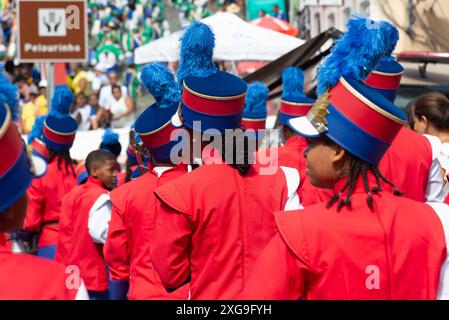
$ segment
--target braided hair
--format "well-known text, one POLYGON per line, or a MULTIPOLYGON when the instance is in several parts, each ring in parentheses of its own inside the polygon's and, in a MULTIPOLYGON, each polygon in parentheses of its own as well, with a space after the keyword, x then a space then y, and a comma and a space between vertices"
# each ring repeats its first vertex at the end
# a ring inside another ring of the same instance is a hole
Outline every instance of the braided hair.
POLYGON ((76 177, 76 174, 73 166, 74 162, 71 157, 69 151, 60 152, 50 148, 47 148, 49 152, 49 158, 48 163, 51 163, 56 157, 58 162, 57 165, 58 169, 61 170, 61 164, 64 159, 65 163, 65 168, 67 175, 69 172, 69 167, 73 177, 77 178, 76 177))
MULTIPOLYGON (((253 160, 252 156, 255 152, 251 152, 250 147, 249 139, 247 135, 243 135, 243 144, 238 142, 237 135, 231 135, 231 139, 228 138, 226 133, 222 137, 222 151, 221 153, 223 161, 238 171, 241 176, 245 176, 249 171, 253 160), (227 152, 225 151, 232 149, 232 159, 226 156, 227 152)), ((240 130, 243 134, 245 128, 241 127, 234 130, 240 130)))
MULTIPOLYGON (((361 177, 363 181, 364 189, 367 194, 367 204, 370 209, 374 209, 373 200, 373 194, 378 194, 382 189, 381 182, 384 182, 393 188, 393 194, 397 196, 401 196, 405 193, 402 192, 380 172, 377 166, 368 163, 349 153, 348 152, 349 162, 349 168, 347 177, 348 177, 347 181, 340 191, 332 196, 327 203, 325 207, 329 208, 333 205, 338 202, 337 207, 337 211, 340 211, 344 206, 351 207, 351 196, 356 187, 357 181, 361 177), (376 183, 375 187, 370 186, 368 176, 370 172, 375 177, 376 183), (342 198, 342 193, 347 191, 345 198, 342 198)), ((335 144, 333 141, 326 137, 322 138, 327 145, 335 144)))

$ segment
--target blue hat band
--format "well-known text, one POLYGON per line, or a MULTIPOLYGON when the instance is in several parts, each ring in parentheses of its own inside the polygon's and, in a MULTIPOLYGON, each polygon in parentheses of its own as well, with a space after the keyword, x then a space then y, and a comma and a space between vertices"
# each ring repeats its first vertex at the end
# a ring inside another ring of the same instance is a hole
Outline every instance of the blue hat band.
POLYGON ((150 151, 151 156, 157 160, 165 160, 170 159, 172 149, 174 146, 179 144, 180 148, 182 148, 185 146, 185 142, 183 139, 180 141, 171 141, 168 143, 161 146, 159 146, 155 148, 149 148, 149 153, 150 151))
POLYGON ((350 153, 367 162, 374 165, 378 164, 387 150, 390 146, 389 144, 369 134, 348 119, 332 105, 329 105, 328 109, 329 113, 326 119, 328 123, 326 135, 332 140, 341 146, 350 153))
POLYGON ((77 181, 78 185, 82 184, 88 177, 88 175, 87 171, 83 171, 77 178, 77 181))
POLYGON ((193 130, 193 122, 198 120, 201 124, 201 133, 209 129, 214 129, 218 130, 223 135, 227 129, 234 129, 240 127, 243 115, 243 112, 237 114, 229 115, 223 116, 225 115, 216 116, 208 115, 204 114, 194 111, 187 106, 182 102, 182 116, 184 119, 184 125, 185 125, 193 130))
POLYGON ((280 118, 280 123, 285 126, 290 126, 288 121, 291 119, 296 118, 298 117, 296 116, 291 116, 286 114, 280 113, 279 120, 280 118))
POLYGON ((397 90, 387 90, 383 89, 373 88, 373 89, 377 90, 380 94, 390 101, 394 103, 394 102, 396 99, 397 94, 397 90))
POLYGON ((23 151, 17 161, 14 165, 4 176, 0 178, 0 211, 4 211, 10 207, 24 195, 27 189, 31 183, 34 176, 30 169, 30 165, 27 153, 23 151))

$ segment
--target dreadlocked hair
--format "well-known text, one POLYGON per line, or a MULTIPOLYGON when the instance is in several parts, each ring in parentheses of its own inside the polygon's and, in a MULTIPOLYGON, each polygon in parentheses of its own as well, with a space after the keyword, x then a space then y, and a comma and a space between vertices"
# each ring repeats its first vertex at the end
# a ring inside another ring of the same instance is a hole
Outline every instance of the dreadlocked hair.
POLYGON ((58 162, 57 165, 58 169, 61 170, 61 166, 63 159, 65 163, 65 168, 67 175, 69 172, 69 167, 73 177, 77 178, 76 177, 76 174, 73 166, 74 162, 71 157, 69 151, 60 152, 53 149, 48 148, 49 154, 49 159, 48 163, 51 163, 56 157, 58 162))
POLYGON ((251 145, 248 136, 244 134, 244 128, 240 127, 232 131, 222 135, 222 151, 221 153, 223 161, 238 171, 241 176, 245 176, 249 172, 253 158, 254 152, 250 151, 251 145), (232 150, 232 153, 229 151, 232 150))
POLYGON ((370 209, 374 209, 373 200, 373 194, 377 194, 382 190, 381 181, 385 182, 394 189, 393 193, 397 196, 401 196, 404 194, 378 170, 377 165, 370 164, 354 156, 349 155, 350 159, 348 178, 346 183, 339 192, 333 195, 327 203, 325 207, 329 208, 333 205, 338 202, 337 207, 337 211, 340 211, 344 206, 351 207, 351 197, 359 178, 362 177, 364 188, 367 194, 367 204, 370 209), (369 185, 368 174, 370 173, 374 175, 376 182, 376 186, 372 187, 369 185), (342 198, 342 194, 347 190, 346 198, 342 198))

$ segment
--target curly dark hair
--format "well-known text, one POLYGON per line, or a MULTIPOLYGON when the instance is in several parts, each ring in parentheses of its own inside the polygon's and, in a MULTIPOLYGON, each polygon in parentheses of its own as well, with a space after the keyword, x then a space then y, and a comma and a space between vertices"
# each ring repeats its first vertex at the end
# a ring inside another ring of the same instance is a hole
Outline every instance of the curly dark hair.
POLYGON ((74 163, 76 165, 75 161, 71 159, 70 152, 68 151, 61 152, 50 148, 47 148, 49 153, 49 158, 48 163, 51 163, 56 157, 58 161, 57 165, 59 170, 61 170, 61 166, 63 159, 65 162, 65 167, 66 173, 69 173, 69 167, 73 177, 77 177, 75 171, 73 167, 74 163))

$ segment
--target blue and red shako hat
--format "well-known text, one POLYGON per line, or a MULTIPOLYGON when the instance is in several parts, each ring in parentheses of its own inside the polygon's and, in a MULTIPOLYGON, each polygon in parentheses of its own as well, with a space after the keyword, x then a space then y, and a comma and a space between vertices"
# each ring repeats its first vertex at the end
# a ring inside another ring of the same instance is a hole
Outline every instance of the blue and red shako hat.
POLYGON ((46 168, 45 162, 36 158, 31 159, 28 155, 25 143, 21 138, 15 123, 17 112, 17 100, 18 94, 17 87, 11 84, 7 78, 1 69, 0 80, 0 150, 2 150, 2 155, 0 158, 0 211, 4 211, 10 207, 23 196, 30 184, 33 178, 45 174, 46 168))
POLYGON ((289 120, 296 117, 305 116, 310 110, 314 104, 315 100, 308 97, 304 94, 304 73, 300 68, 294 67, 288 67, 282 72, 283 92, 281 99, 280 112, 280 121, 282 125, 289 126, 289 120))
POLYGON ((179 105, 181 94, 180 86, 176 82, 173 75, 167 67, 160 63, 155 63, 143 66, 140 72, 140 80, 142 83, 152 95, 156 102, 147 108, 139 117, 135 123, 135 130, 150 153, 156 160, 165 160, 170 159, 170 154, 173 146, 179 143, 177 136, 181 132, 175 133, 182 125, 178 115, 179 105))
POLYGON ((405 125, 406 115, 390 101, 375 90, 369 87, 362 82, 378 64, 380 60, 388 50, 389 39, 393 36, 393 27, 386 22, 379 22, 377 28, 369 28, 374 22, 361 18, 355 17, 348 22, 348 31, 342 38, 338 40, 330 56, 318 70, 318 92, 320 97, 306 116, 290 120, 290 125, 302 136, 313 138, 324 134, 352 154, 371 164, 377 165, 401 128, 405 125))
POLYGON ((56 86, 51 102, 51 108, 49 113, 44 122, 43 137, 43 141, 47 147, 56 151, 63 152, 68 151, 72 146, 75 139, 76 132, 78 125, 75 119, 69 115, 70 108, 74 100, 74 96, 73 94, 66 85, 56 86))
POLYGON ((398 89, 399 89, 404 70, 403 66, 395 60, 392 54, 396 46, 399 39, 399 33, 396 27, 391 26, 393 35, 390 39, 390 44, 387 52, 381 59, 377 66, 365 80, 365 84, 377 90, 381 94, 389 100, 393 102, 395 101, 398 89))
POLYGON ((86 168, 84 163, 83 163, 81 164, 80 164, 76 167, 75 172, 77 179, 78 186, 86 182, 88 177, 89 176, 86 168))
POLYGON ((48 150, 43 140, 43 135, 44 123, 47 116, 41 116, 36 119, 30 133, 28 136, 28 144, 31 148, 32 154, 41 158, 47 162, 49 158, 48 150))
POLYGON ((119 139, 120 138, 119 134, 115 132, 109 128, 107 128, 104 133, 102 137, 102 140, 100 144, 99 149, 111 152, 116 158, 120 155, 122 148, 119 139))
POLYGON ((267 110, 266 103, 267 105, 268 95, 269 91, 266 85, 261 82, 256 81, 249 84, 247 92, 245 101, 245 105, 242 122, 242 126, 247 130, 250 129, 249 137, 253 139, 263 139, 263 133, 258 131, 265 129, 267 114, 267 110))
POLYGON ((394 102, 396 98, 397 92, 400 86, 401 81, 404 71, 404 67, 396 61, 394 57, 390 56, 386 56, 381 60, 379 64, 376 68, 368 77, 364 82, 369 86, 375 89, 386 98, 391 101, 394 102))
POLYGON ((297 118, 290 120, 290 125, 300 134, 305 137, 314 138, 324 134, 352 154, 365 161, 372 164, 378 164, 382 157, 389 147, 399 131, 405 124, 406 116, 400 109, 373 89, 358 81, 350 80, 342 77, 338 83, 331 90, 320 97, 306 117, 297 118))
POLYGON ((181 113, 185 126, 194 129, 193 121, 201 121, 201 131, 216 129, 223 135, 226 129, 237 129, 241 124, 245 102, 245 96, 247 89, 246 83, 238 77, 229 73, 216 70, 213 60, 213 52, 215 44, 215 37, 210 27, 200 22, 193 22, 182 35, 181 42, 180 62, 178 72, 178 80, 183 86, 181 102, 182 106, 181 113))

